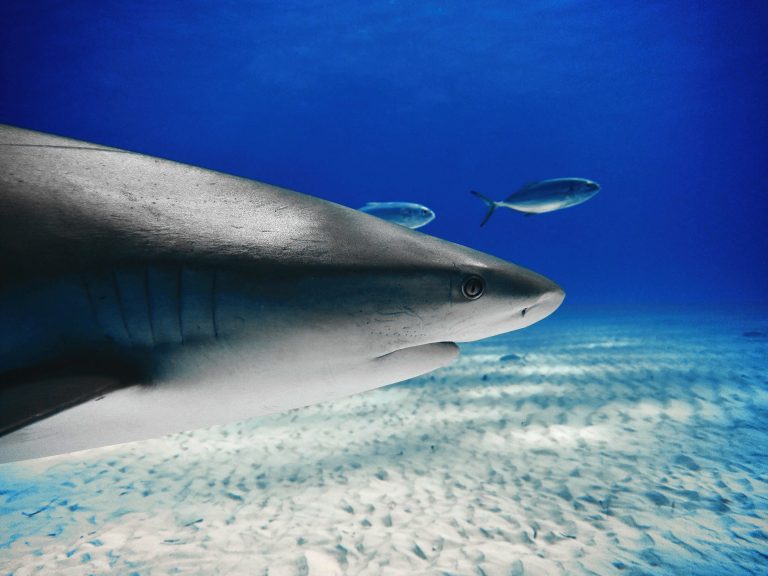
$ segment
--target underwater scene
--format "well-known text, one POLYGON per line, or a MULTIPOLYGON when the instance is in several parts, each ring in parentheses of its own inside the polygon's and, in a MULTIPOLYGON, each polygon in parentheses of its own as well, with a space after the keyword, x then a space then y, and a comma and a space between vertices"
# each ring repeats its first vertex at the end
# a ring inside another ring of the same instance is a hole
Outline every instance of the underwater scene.
POLYGON ((421 1, 63 2, 10 0, 0 5, 0 285, 0 574, 478 575, 758 575, 768 573, 768 164, 768 4, 760 2, 541 0, 514 2, 421 1))

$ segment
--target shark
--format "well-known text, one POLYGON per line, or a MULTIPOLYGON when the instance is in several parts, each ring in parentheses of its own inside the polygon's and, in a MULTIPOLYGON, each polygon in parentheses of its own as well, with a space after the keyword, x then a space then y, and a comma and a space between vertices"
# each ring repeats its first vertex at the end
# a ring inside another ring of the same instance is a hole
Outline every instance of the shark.
POLYGON ((550 279, 504 260, 314 197, 241 177, 110 147, 0 124, 0 462, 24 460, 133 441, 265 415, 344 397, 425 374, 455 360, 459 344, 523 328, 549 316, 563 302, 564 291, 550 279))

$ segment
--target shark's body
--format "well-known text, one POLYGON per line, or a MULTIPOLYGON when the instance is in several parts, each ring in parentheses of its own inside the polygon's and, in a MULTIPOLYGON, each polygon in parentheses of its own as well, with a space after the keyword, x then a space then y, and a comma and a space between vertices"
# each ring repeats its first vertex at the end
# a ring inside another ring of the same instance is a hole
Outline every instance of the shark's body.
POLYGON ((257 182, 139 154, 0 125, 0 363, 0 463, 140 439, 294 408, 367 390, 422 374, 449 363, 458 352, 454 341, 473 340, 526 326, 551 313, 562 302, 563 292, 547 278, 495 258, 397 226, 329 202, 257 182))

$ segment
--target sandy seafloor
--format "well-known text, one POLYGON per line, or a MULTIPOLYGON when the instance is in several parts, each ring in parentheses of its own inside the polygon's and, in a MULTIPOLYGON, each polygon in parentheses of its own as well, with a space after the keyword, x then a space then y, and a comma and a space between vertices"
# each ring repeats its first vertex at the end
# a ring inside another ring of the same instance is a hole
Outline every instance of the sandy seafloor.
POLYGON ((0 573, 5 574, 403 574, 539 575, 543 574, 767 574, 768 563, 768 310, 628 310, 564 310, 531 329, 463 346, 458 362, 429 376, 339 401, 240 423, 138 443, 0 467, 0 573))

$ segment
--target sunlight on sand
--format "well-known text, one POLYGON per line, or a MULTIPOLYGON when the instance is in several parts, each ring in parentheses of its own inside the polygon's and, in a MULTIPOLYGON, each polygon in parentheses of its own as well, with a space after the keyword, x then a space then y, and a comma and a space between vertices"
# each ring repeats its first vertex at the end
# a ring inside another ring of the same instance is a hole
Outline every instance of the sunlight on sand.
POLYGON ((420 379, 330 403, 250 421, 143 442, 0 467, 0 563, 10 574, 152 573, 310 575, 351 574, 481 574, 487 576, 554 574, 759 574, 768 553, 767 413, 768 391, 765 369, 768 341, 739 337, 756 322, 726 315, 728 322, 686 317, 676 322, 604 317, 545 323, 540 327, 462 347, 462 357, 453 365, 420 379))

